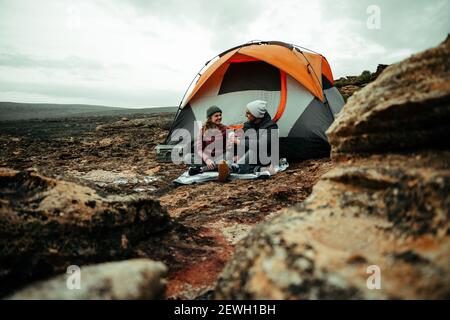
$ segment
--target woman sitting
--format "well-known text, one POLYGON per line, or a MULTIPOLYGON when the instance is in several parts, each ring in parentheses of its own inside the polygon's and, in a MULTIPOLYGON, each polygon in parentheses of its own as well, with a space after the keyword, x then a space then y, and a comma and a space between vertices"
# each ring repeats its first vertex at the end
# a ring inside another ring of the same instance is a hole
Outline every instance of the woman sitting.
POLYGON ((222 110, 215 105, 208 108, 206 114, 207 118, 200 131, 196 139, 196 151, 199 159, 201 159, 201 163, 194 164, 189 170, 189 175, 193 175, 217 169, 217 164, 221 162, 225 157, 226 147, 226 133, 227 127, 221 123, 222 121, 222 110))

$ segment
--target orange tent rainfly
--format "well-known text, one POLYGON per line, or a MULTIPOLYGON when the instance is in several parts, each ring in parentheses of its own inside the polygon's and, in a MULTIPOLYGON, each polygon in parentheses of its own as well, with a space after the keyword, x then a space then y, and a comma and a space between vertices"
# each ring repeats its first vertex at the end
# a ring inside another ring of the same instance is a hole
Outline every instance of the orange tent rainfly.
POLYGON ((174 144, 178 142, 171 139, 172 133, 181 128, 189 130, 193 134, 198 120, 204 121, 206 109, 212 105, 218 105, 223 111, 223 122, 235 128, 240 127, 244 119, 244 112, 246 104, 256 99, 268 101, 268 113, 279 125, 280 147, 281 156, 300 158, 309 158, 329 154, 330 147, 325 132, 334 119, 335 114, 340 111, 345 102, 333 83, 332 71, 325 57, 295 45, 277 41, 252 42, 229 49, 208 62, 195 79, 195 83, 189 87, 181 103, 165 144, 174 144))

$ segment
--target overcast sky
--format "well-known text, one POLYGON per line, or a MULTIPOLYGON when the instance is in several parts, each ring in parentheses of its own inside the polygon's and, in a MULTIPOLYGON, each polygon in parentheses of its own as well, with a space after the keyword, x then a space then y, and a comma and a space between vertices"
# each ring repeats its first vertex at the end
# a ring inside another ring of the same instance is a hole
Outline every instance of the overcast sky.
POLYGON ((303 46, 322 53, 330 63, 335 77, 360 74, 364 70, 374 71, 378 63, 393 63, 442 42, 450 30, 450 0, 392 0, 376 1, 352 0, 344 1, 322 0, 288 0, 284 1, 260 0, 213 1, 209 0, 103 0, 95 1, 41 0, 0 0, 0 101, 62 103, 82 103, 132 107, 178 105, 187 86, 204 63, 222 51, 253 39, 278 40, 303 46))

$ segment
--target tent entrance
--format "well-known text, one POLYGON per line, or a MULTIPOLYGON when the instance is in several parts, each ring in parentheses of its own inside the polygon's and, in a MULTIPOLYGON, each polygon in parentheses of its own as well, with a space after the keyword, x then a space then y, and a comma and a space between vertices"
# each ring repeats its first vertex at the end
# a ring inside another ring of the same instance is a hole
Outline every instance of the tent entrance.
MULTIPOLYGON (((275 122, 282 117, 286 106, 287 97, 286 74, 285 72, 267 63, 251 57, 238 57, 240 58, 230 59, 230 64, 222 80, 218 95, 234 92, 250 90, 275 91, 280 91, 280 100, 277 108, 276 113, 272 114, 275 122)), ((237 124, 229 127, 235 129, 241 128, 242 124, 237 124)))

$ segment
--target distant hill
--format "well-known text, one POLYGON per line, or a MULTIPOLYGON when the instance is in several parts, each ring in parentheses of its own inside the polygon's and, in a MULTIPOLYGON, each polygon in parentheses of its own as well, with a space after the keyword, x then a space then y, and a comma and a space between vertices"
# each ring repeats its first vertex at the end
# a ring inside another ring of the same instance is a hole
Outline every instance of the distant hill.
POLYGON ((376 80, 378 77, 388 65, 383 64, 379 64, 375 72, 373 73, 367 70, 363 71, 359 76, 352 76, 342 77, 334 81, 334 85, 337 87, 346 102, 355 92, 356 92, 368 84, 376 80))
POLYGON ((76 117, 115 116, 124 116, 138 114, 142 114, 166 112, 176 112, 178 107, 157 107, 133 109, 127 108, 113 107, 94 105, 72 104, 44 104, 26 103, 0 102, 0 121, 15 120, 48 119, 70 117, 76 117))

